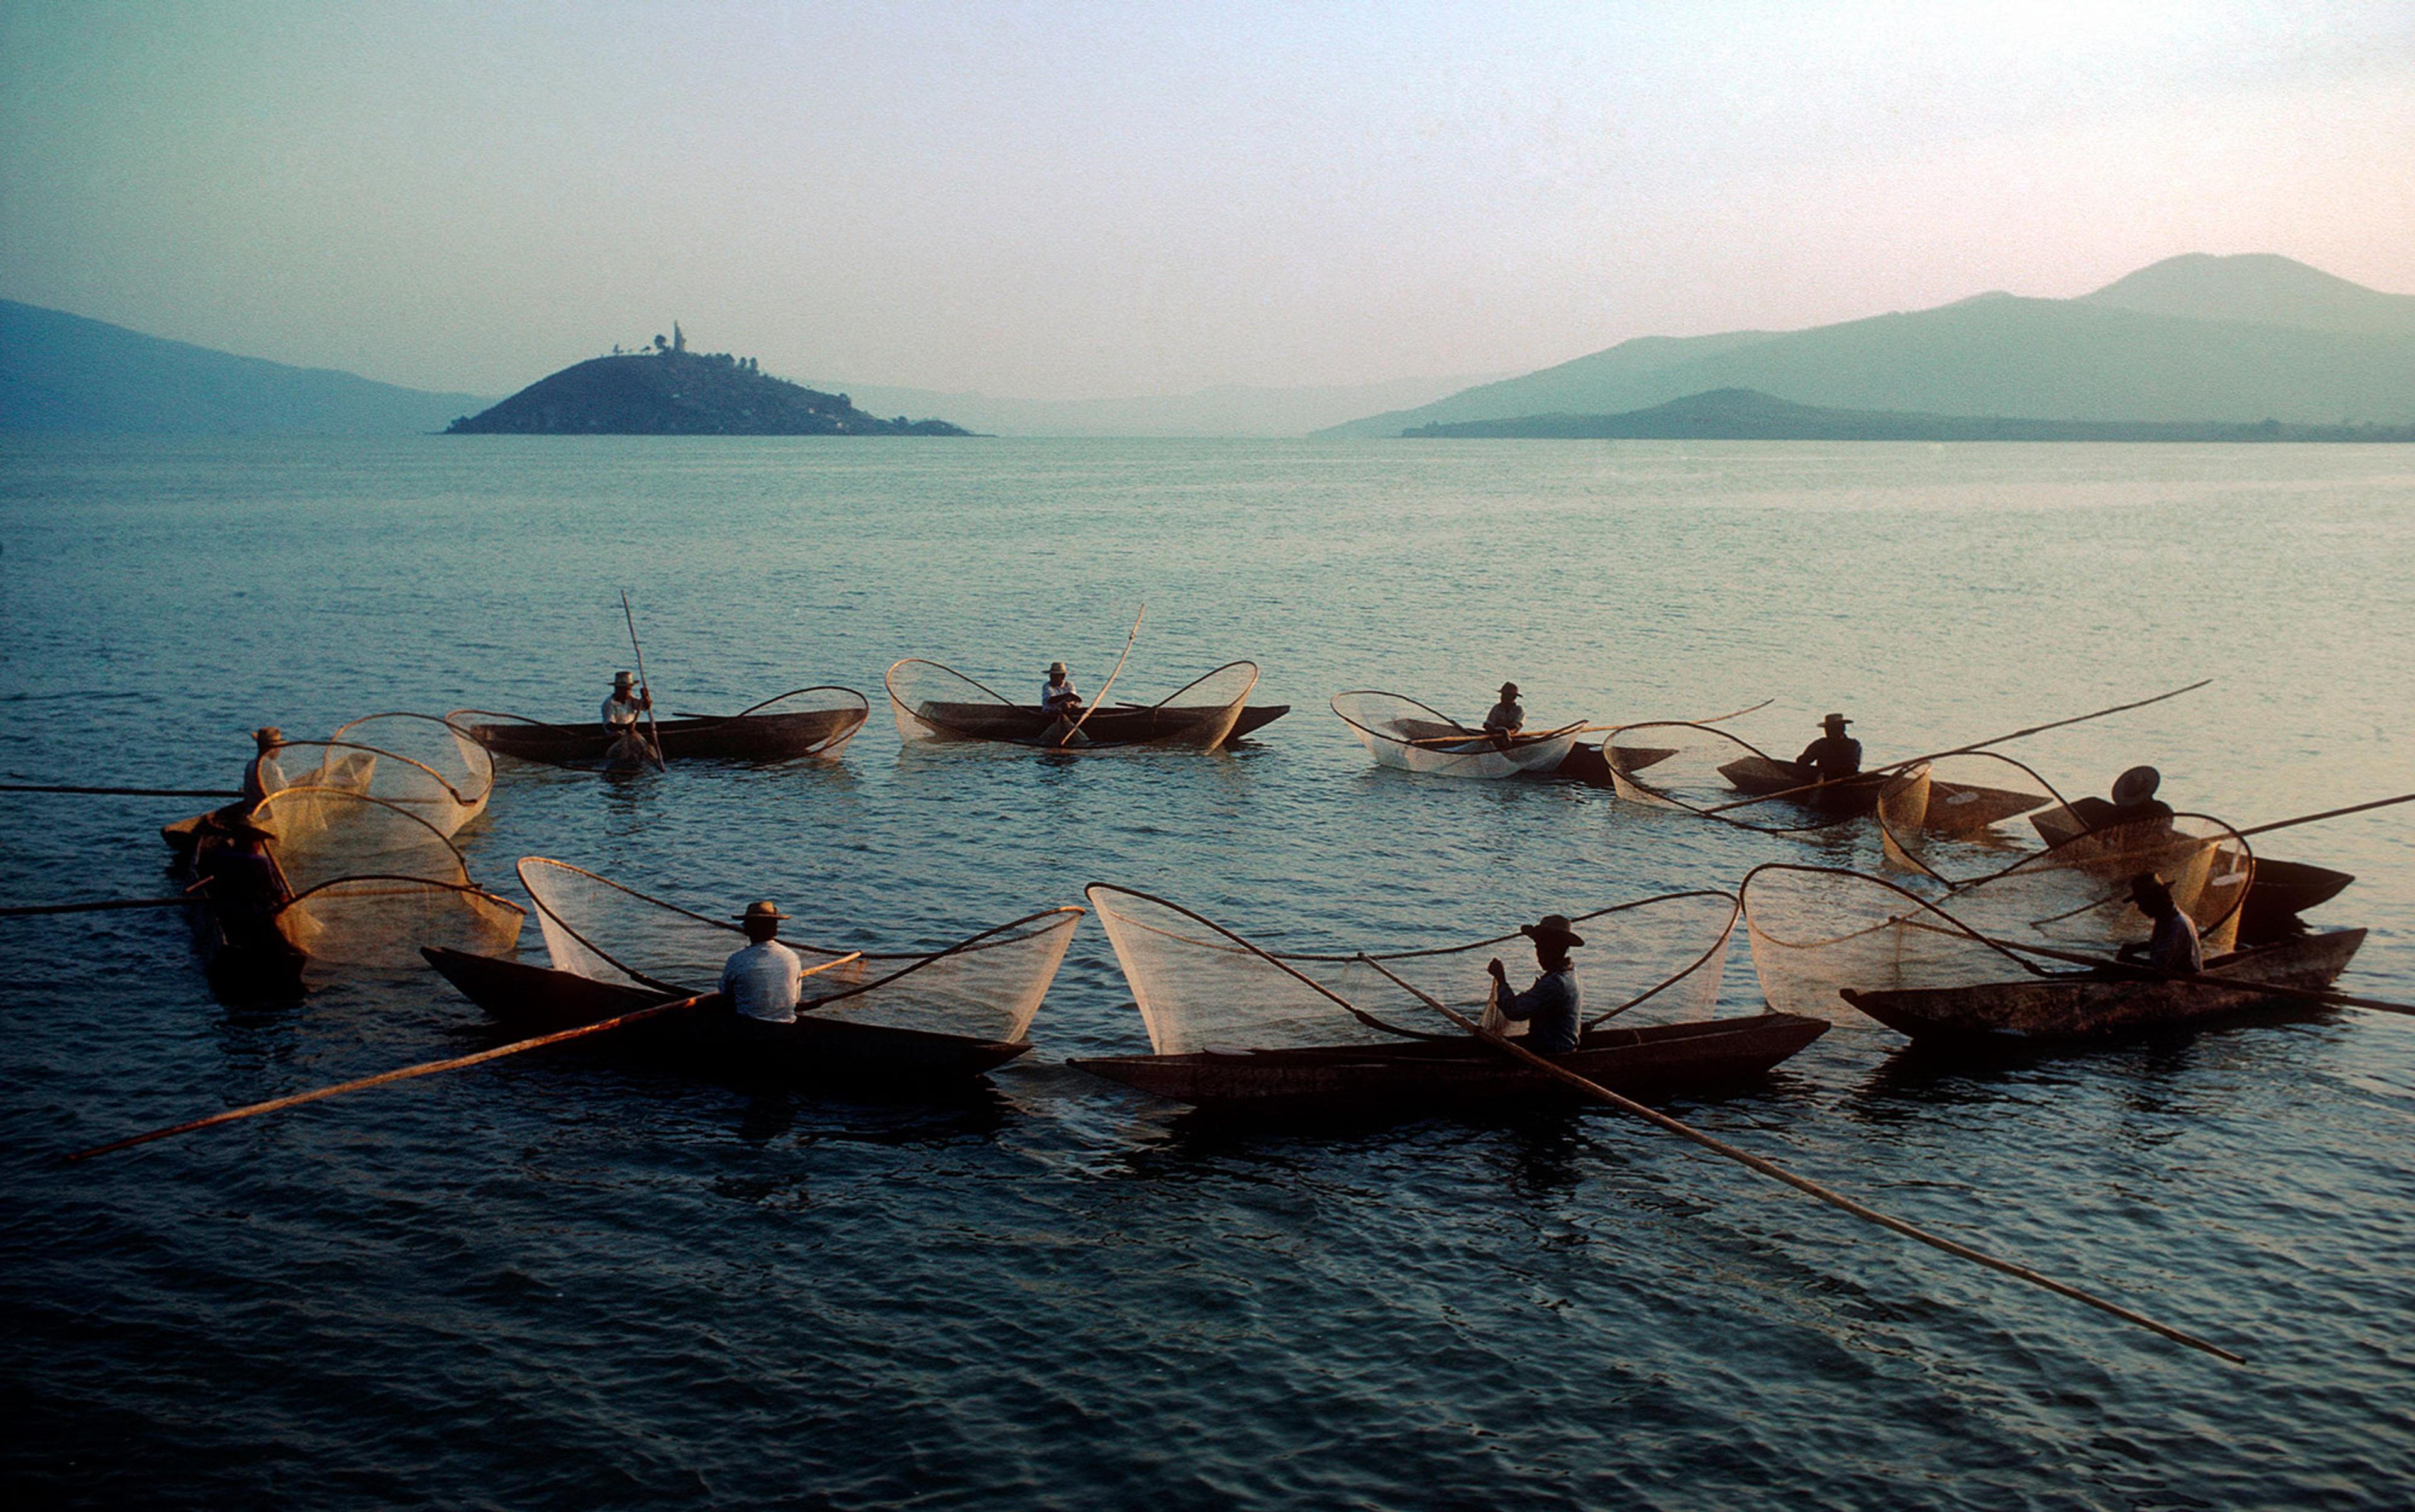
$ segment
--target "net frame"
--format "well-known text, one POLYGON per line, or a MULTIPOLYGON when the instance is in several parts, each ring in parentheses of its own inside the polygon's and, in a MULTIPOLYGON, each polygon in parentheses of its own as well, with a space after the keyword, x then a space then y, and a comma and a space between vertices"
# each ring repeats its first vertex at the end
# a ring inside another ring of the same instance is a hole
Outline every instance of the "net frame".
MULTIPOLYGON (((1217 1049, 1221 1043, 1192 1030, 1190 1010, 1160 1000, 1137 936, 1143 934, 1178 940, 1181 949, 1210 951, 1236 962, 1251 958, 1300 983, 1348 1019, 1303 1018, 1283 1008, 1261 1016, 1261 1031, 1294 1025, 1330 1025, 1331 1035, 1306 1045, 1273 1048, 1319 1048, 1350 1043, 1382 1043, 1388 1040, 1457 1040, 1459 1034, 1420 1031, 1387 1020, 1305 969, 1308 966, 1330 968, 1323 975, 1350 974, 1372 962, 1400 968, 1487 951, 1527 938, 1518 931, 1461 944, 1377 952, 1273 951, 1183 905, 1134 889, 1094 882, 1084 892, 1107 933, 1156 1055, 1180 1054, 1217 1049), (1176 936, 1115 900, 1130 899, 1203 928, 1215 938, 1176 936), (1375 1038, 1344 1028, 1350 1020, 1375 1038)), ((1609 905, 1573 918, 1576 926, 1658 906, 1713 899, 1727 906, 1708 944, 1692 952, 1677 969, 1582 1022, 1586 1030, 1665 995, 1673 1000, 1681 984, 1688 984, 1700 1018, 1713 1016, 1728 950, 1742 911, 1737 897, 1719 890, 1687 890, 1609 905)), ((1389 996, 1401 987, 1378 971, 1361 984, 1389 996)), ((1420 1014, 1431 1006, 1413 996, 1400 999, 1402 1007, 1420 1014)), ((1436 998, 1449 1003, 1455 993, 1448 982, 1437 981, 1436 998)), ((1513 1036, 1524 1032, 1524 1024, 1487 1024, 1513 1036)), ((1483 1001, 1459 1001, 1472 1012, 1489 1007, 1492 988, 1483 1001)))
POLYGON ((290 946, 315 962, 391 969, 417 968, 422 943, 451 943, 487 954, 508 951, 517 939, 526 909, 473 884, 459 847, 425 816, 389 801, 346 788, 296 786, 279 789, 253 806, 247 816, 271 833, 267 852, 287 895, 272 913, 272 921, 290 946), (347 831, 366 847, 349 859, 344 853, 347 831), (376 898, 414 901, 371 906, 376 898), (382 925, 372 915, 381 908, 387 917, 382 925))
POLYGON ((1378 689, 1350 689, 1332 696, 1328 706, 1354 733, 1381 766, 1429 774, 1490 779, 1558 769, 1589 722, 1582 718, 1562 726, 1499 739, 1482 729, 1471 727, 1407 696, 1378 689), (1396 710, 1388 718, 1374 707, 1374 700, 1386 700, 1396 710), (1420 733, 1417 726, 1430 726, 1432 733, 1420 733))
POLYGON ((1770 1008, 1844 1024, 1868 1022, 1841 999, 1839 988, 1971 987, 2016 974, 2045 980, 2061 975, 1986 934, 1942 906, 1891 880, 1848 868, 1769 861, 1751 868, 1739 886, 1738 894, 1756 977, 1770 1008), (1769 900, 1770 877, 1834 879, 1883 899, 1886 906, 1837 933, 1806 938, 1787 938, 1774 918, 1785 906, 1769 900), (1914 981, 1905 976, 1908 966, 1913 971, 1969 980, 1914 981), (1850 956, 1844 968, 1813 969, 1812 959, 1835 960, 1850 956))
MULTIPOLYGON (((1952 885, 1946 896, 1965 906, 1989 907, 2026 890, 2045 893, 2066 878, 2086 877, 2097 886, 2072 885, 2065 906, 2023 918, 2020 905, 2007 906, 2007 925, 2047 934, 2047 928, 2093 914, 2106 923, 2099 936, 2120 940, 2114 924, 2125 925, 2130 938, 2140 937, 2138 926, 2128 924, 2128 885, 2142 871, 2161 880, 2198 930, 2202 950, 2210 956, 2233 950, 2254 876, 2255 855, 2245 837, 2228 822, 2207 815, 2181 812, 2173 816, 2092 830, 2023 858, 1991 874, 1952 885), (2185 825, 2202 832, 2182 834, 2185 825)), ((2054 937, 2088 939, 2075 927, 2054 937)))
POLYGON ((1020 704, 968 675, 930 658, 909 657, 893 662, 884 672, 883 682, 901 741, 909 743, 1001 743, 1077 753, 1147 746, 1177 746, 1213 749, 1225 743, 1262 675, 1256 663, 1243 658, 1216 666, 1152 703, 1127 701, 1099 708, 1098 716, 1148 712, 1154 722, 1192 707, 1178 703, 1184 696, 1223 675, 1246 668, 1239 690, 1219 702, 1197 706, 1198 715, 1162 733, 1138 740, 1102 739, 1091 734, 1092 725, 1083 724, 1084 744, 1064 746, 1049 745, 1046 736, 1056 721, 1036 704, 1020 704), (900 689, 901 672, 908 683, 934 673, 981 696, 980 699, 940 701, 900 689), (995 707, 997 713, 991 722, 952 724, 935 709, 995 707), (1009 728, 1028 721, 1034 726, 1028 734, 1009 728))
MULTIPOLYGON (((1828 814, 1795 823, 1770 823, 1740 818, 1719 809, 1731 802, 1694 802, 1663 786, 1645 781, 1637 774, 1702 747, 1732 756, 1731 760, 1751 757, 1783 766, 1792 765, 1726 730, 1696 721, 1647 721, 1618 726, 1606 732, 1600 746, 1618 798, 1645 806, 1682 810, 1737 828, 1766 834, 1790 835, 1834 829, 1863 816, 1857 813, 1828 814), (1644 743, 1650 731, 1691 733, 1675 737, 1681 742, 1676 751, 1644 743), (1651 761, 1637 759, 1646 749, 1655 756, 1651 761)), ((1754 797, 1729 782, 1726 789, 1742 799, 1735 807, 1750 806, 1754 797)), ((1878 779, 1892 770, 1882 766, 1859 775, 1878 779)), ((1764 800, 1771 803, 1788 801, 1772 794, 1764 800)))
MULTIPOLYGON (((1924 875, 1949 889, 1978 878, 1954 878, 1930 863, 1947 861, 1949 853, 1967 849, 1999 853, 2021 848, 1996 827, 2042 808, 2067 809, 2067 801, 2050 781, 2027 764, 1994 752, 1972 751, 1936 756, 1898 769, 1880 791, 1873 816, 1881 831, 1882 850, 1889 864, 1924 875), (1987 794, 2017 792, 2008 783, 2033 788, 2032 806, 2008 811, 2005 803, 1986 801, 1987 794), (1983 772, 1992 780, 1984 784, 1974 781, 1983 772), (1956 814, 1958 807, 1970 809, 1967 816, 1956 814)), ((2002 868, 1991 865, 1983 876, 2002 868)))
POLYGON ((493 789, 494 771, 491 754, 448 717, 406 711, 387 711, 349 721, 331 731, 329 741, 350 741, 398 755, 434 771, 462 803, 483 808, 493 789), (448 769, 455 758, 460 763, 458 771, 448 769), (396 731, 406 732, 403 739, 393 738, 396 731))
POLYGON ((281 741, 268 754, 280 757, 288 752, 316 756, 315 765, 297 770, 286 769, 284 787, 321 787, 353 792, 399 806, 424 816, 440 833, 449 836, 484 813, 492 782, 470 795, 429 764, 385 747, 332 738, 322 741, 281 741))
MULTIPOLYGON (((517 862, 516 871, 535 909, 553 967, 593 980, 638 985, 683 996, 715 989, 721 972, 712 956, 724 958, 747 938, 742 925, 658 897, 592 871, 550 858, 529 856, 517 862), (551 874, 573 876, 697 925, 708 945, 699 956, 657 974, 619 956, 593 938, 593 932, 563 918, 562 900, 538 879, 551 874), (699 973, 696 981, 672 980, 682 968, 699 973)), ((872 1001, 872 995, 954 962, 1039 941, 1044 966, 1029 970, 1028 986, 1011 1009, 976 1004, 998 1016, 1003 1031, 985 1038, 1013 1043, 1025 1039, 1086 909, 1061 905, 984 929, 933 951, 843 951, 782 936, 781 942, 811 964, 845 961, 842 965, 808 979, 797 1012, 860 1013, 860 1020, 962 1035, 962 1027, 933 1028, 928 1021, 945 1015, 925 1002, 901 1005, 872 1001)), ((945 1000, 947 989, 933 985, 933 992, 945 1000)))

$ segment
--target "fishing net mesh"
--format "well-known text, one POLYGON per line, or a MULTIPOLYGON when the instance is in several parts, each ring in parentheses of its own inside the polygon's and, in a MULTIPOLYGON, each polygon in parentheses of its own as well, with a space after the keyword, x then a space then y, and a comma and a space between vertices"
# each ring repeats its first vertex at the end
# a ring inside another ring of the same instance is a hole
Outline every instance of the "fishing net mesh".
POLYGON ((2020 977, 2028 970, 2018 959, 1984 943, 1958 925, 1956 919, 1881 878, 1831 869, 1768 863, 1748 874, 1741 892, 1753 965, 1766 1001, 1777 1010, 1844 1024, 1866 1023, 1838 995, 1841 988, 1958 987, 2020 977))
POLYGON ((290 943, 315 961, 396 968, 417 966, 419 945, 458 943, 458 948, 491 954, 510 950, 519 929, 520 909, 472 886, 460 854, 444 835, 417 813, 360 792, 333 787, 293 786, 274 793, 252 810, 251 819, 273 834, 269 848, 291 896, 277 915, 277 926, 290 943))
POLYGON ((1967 753, 1933 758, 1895 775, 1881 788, 1875 812, 1889 863, 1949 882, 1992 874, 2034 846, 2000 828, 2012 818, 2062 805, 2061 796, 2040 774, 2016 760, 1989 753, 1967 753))
MULTIPOLYGON (((936 951, 866 954, 805 979, 800 1010, 884 1026, 1011 1041, 1022 1040, 1047 993, 1084 910, 1068 907, 1030 916, 936 951)), ((550 962, 556 967, 595 980, 689 994, 712 990, 729 955, 747 943, 738 924, 670 903, 561 861, 531 856, 520 861, 518 872, 534 905, 550 962)), ((782 936, 808 969, 849 952, 782 936)))
MULTIPOLYGON (((1404 1037, 1457 1033, 1412 992, 1356 956, 1336 953, 1261 952, 1179 906, 1123 889, 1095 884, 1087 893, 1110 938, 1156 1054, 1397 1042, 1404 1037)), ((1588 1023, 1619 1010, 1636 1024, 1710 1016, 1738 907, 1732 896, 1716 892, 1674 894, 1597 911, 1572 921, 1588 943, 1575 954, 1588 1023)), ((1530 945, 1515 934, 1448 948, 1369 954, 1385 968, 1433 997, 1474 1017, 1487 1010, 1492 994, 1486 961, 1500 954, 1514 984, 1532 976, 1530 945)), ((1523 1033, 1524 1025, 1497 1025, 1509 1034, 1523 1033)))
MULTIPOLYGON (((906 741, 1001 741, 1023 744, 1042 744, 1058 721, 1041 711, 1036 700, 1024 705, 941 664, 910 658, 892 666, 884 680, 900 737, 906 741)), ((1099 708, 1082 726, 1082 737, 1092 746, 1159 744, 1208 748, 1223 743, 1238 722, 1260 672, 1255 664, 1244 661, 1219 667, 1152 704, 1120 699, 1099 708)))
POLYGON ((2170 889, 2175 904, 2197 923, 2207 954, 2234 949, 2241 914, 2253 876, 2253 856, 2246 841, 2228 825, 2206 816, 2179 815, 2086 832, 1977 879, 1962 883, 1948 896, 1953 912, 1980 932, 2020 942, 2087 951, 2146 939, 2152 924, 2129 901, 2130 879, 2143 874, 2154 875, 2170 889))
POLYGON ((1334 696, 1329 705, 1381 765, 1425 773, 1452 776, 1498 777, 1519 772, 1552 771, 1566 758, 1577 737, 1573 727, 1533 730, 1504 741, 1463 725, 1418 701, 1400 695, 1373 690, 1352 690, 1334 696))
POLYGON ((1806 806, 1782 800, 1736 806, 1752 794, 1795 786, 1800 779, 1792 771, 1735 735, 1704 725, 1683 722, 1651 722, 1618 727, 1604 737, 1603 753, 1617 794, 1626 801, 1653 806, 1682 809, 1764 833, 1789 833, 1825 828, 1852 816, 1836 813, 1806 814, 1806 806))
POLYGON ((483 812, 492 790, 492 766, 486 751, 440 720, 411 714, 386 714, 351 723, 327 741, 285 742, 274 751, 287 786, 322 787, 374 798, 422 818, 448 837, 483 812), (397 747, 418 744, 420 754, 409 754, 397 747))
POLYGON ((803 746, 794 754, 798 759, 835 760, 868 719, 869 701, 857 691, 831 684, 793 690, 755 706, 740 716, 751 720, 777 720, 792 726, 805 736, 803 746))

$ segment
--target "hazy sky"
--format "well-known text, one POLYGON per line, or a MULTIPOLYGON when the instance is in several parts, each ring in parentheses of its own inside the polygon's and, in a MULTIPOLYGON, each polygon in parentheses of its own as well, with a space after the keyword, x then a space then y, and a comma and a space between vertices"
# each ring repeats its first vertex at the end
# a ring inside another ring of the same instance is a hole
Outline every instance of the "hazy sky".
POLYGON ((2375 288, 2415 292, 2415 5, 1104 5, 120 4, 0 4, 0 293, 220 348, 429 387, 504 394, 573 359, 684 322, 694 340, 792 376, 1048 397, 1533 369, 1642 335, 1803 326, 1999 290, 2068 297, 2178 251, 2277 251, 2375 288))

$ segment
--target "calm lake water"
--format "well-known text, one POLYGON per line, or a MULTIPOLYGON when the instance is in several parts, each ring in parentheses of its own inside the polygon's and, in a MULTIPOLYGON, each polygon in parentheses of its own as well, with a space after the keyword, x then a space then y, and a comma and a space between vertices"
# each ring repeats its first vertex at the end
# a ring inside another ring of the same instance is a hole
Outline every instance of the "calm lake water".
MULTIPOLYGON (((1561 1111, 1332 1131, 1217 1132, 1061 1063, 1147 1047, 1103 934, 1087 922, 1034 1028, 1035 1053, 959 1106, 858 1105, 532 1056, 61 1168, 63 1152, 151 1126, 490 1042, 476 1010, 430 975, 342 979, 290 1010, 233 1010, 212 1000, 172 914, 0 921, 0 1469, 22 1505, 612 1506, 648 1504, 1260 1506, 2406 1507, 2415 1481, 2415 1020, 2321 1013, 2018 1068, 1937 1070, 1877 1027, 1837 1029, 1757 1091, 1673 1112, 1880 1207, 2096 1289, 2248 1355, 2236 1369, 1874 1230, 1618 1115, 1561 1111)), ((2215 678, 2203 692, 2012 748, 2075 793, 2152 760, 2178 802, 2249 824, 2415 788, 2415 448, 413 439, 406 442, 0 440, 0 769, 8 781, 225 786, 263 721, 304 734, 386 708, 587 717, 628 653, 617 592, 629 588, 664 707, 724 711, 811 682, 862 689, 875 717, 837 769, 685 770, 624 782, 511 766, 464 846, 478 878, 509 893, 517 857, 544 853, 711 906, 776 896, 804 938, 890 950, 935 944, 1116 882, 1165 893, 1267 942, 1354 949, 1453 942, 1658 891, 1734 884, 1755 861, 1861 852, 1736 831, 1557 782, 1456 783, 1375 770, 1324 702, 1343 687, 1389 687, 1469 714, 1513 677, 1536 720, 1695 718, 1775 697, 1737 731, 1789 755, 1837 708, 1880 761, 2215 678), (1060 655, 1095 689, 1142 600, 1148 616, 1118 694, 1152 697, 1238 656, 1294 711, 1231 756, 900 752, 880 687, 888 663, 923 654, 1020 692, 1060 655)), ((5 796, 8 901, 159 894, 171 801, 5 796)), ((2360 875, 2319 921, 2374 929, 2344 988, 2415 1001, 2415 826, 2402 810, 2277 834, 2258 848, 2360 875)), ((1723 1010, 1758 1001, 1740 932, 1723 1010)))

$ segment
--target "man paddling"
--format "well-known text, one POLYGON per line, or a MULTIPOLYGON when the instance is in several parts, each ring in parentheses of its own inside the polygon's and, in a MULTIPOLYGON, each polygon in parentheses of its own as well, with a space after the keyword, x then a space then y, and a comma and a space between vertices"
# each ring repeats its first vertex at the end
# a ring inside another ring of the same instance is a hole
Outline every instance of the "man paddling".
POLYGON ((728 957, 718 989, 740 1019, 751 1023, 793 1024, 800 997, 802 970, 798 954, 776 939, 779 921, 787 918, 770 899, 751 903, 739 919, 751 943, 728 957))
POLYGON ((2135 960, 2143 955, 2148 966, 2167 976, 2194 976, 2203 969, 2202 945, 2195 921, 2176 905, 2168 887, 2152 873, 2141 873, 2131 880, 2131 898, 2134 905, 2153 922, 2150 940, 2124 946, 2120 952, 2121 959, 2135 960))
POLYGON ((1862 744, 1845 734, 1852 722, 1839 712, 1830 712, 1822 723, 1823 734, 1806 747, 1793 764, 1804 769, 1813 781, 1825 784, 1851 778, 1861 772, 1862 744))
POLYGON ((1041 709, 1054 718, 1047 736, 1047 743, 1053 747, 1088 744, 1088 738, 1074 727, 1085 712, 1085 705, 1063 662, 1057 661, 1050 664, 1041 696, 1041 709))
POLYGON ((1524 721, 1524 712, 1519 700, 1520 691, 1515 682, 1504 681, 1499 690, 1499 699, 1484 717, 1481 728, 1500 746, 1506 747, 1509 740, 1520 732, 1524 721))
POLYGON ((608 764, 617 766, 651 764, 656 754, 640 731, 639 722, 652 707, 650 690, 638 686, 632 673, 622 669, 615 675, 612 693, 602 704, 600 718, 608 732, 616 737, 607 755, 608 764))
POLYGON ((1493 1005, 1506 1019, 1531 1023, 1524 1043, 1538 1054, 1562 1055, 1575 1048, 1582 1035, 1582 1000, 1577 977, 1568 951, 1583 944, 1564 915, 1551 914, 1533 925, 1522 925, 1519 932, 1534 941, 1540 975, 1525 993, 1511 993, 1503 963, 1496 957, 1487 965, 1493 982, 1493 1005))

